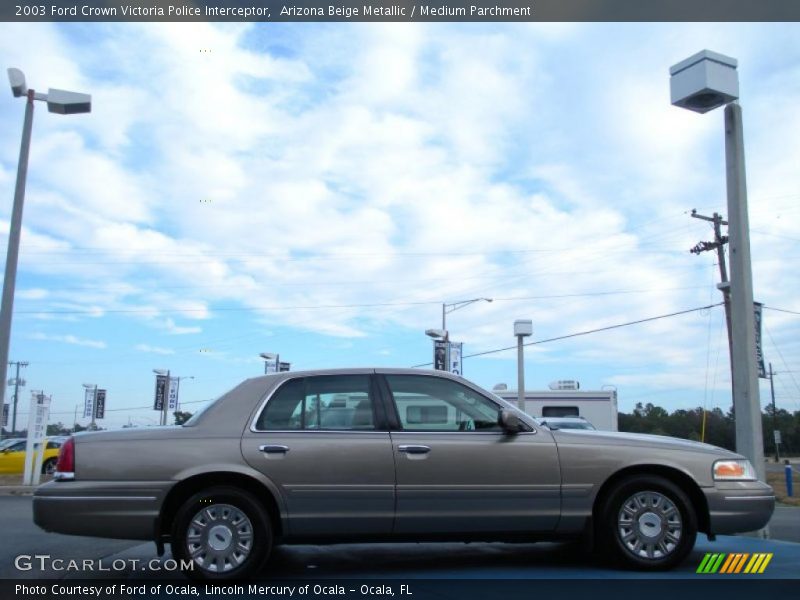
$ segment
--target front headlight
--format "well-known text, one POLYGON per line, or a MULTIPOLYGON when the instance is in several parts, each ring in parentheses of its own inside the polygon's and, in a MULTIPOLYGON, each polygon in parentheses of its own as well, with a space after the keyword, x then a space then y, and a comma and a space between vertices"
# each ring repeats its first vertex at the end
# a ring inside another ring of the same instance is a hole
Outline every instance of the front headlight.
POLYGON ((745 459, 726 459, 716 461, 713 466, 713 478, 717 481, 756 480, 755 472, 749 461, 745 459))

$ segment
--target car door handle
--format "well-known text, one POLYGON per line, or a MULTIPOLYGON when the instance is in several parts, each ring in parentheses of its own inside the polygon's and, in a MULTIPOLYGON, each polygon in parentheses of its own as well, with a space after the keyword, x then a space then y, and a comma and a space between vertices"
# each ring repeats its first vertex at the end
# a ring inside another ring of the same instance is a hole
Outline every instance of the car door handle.
POLYGON ((260 451, 267 454, 275 454, 279 453, 284 454, 289 451, 289 447, 284 445, 262 445, 258 447, 260 451))
POLYGON ((403 452, 409 454, 426 454, 430 452, 430 447, 421 445, 398 445, 398 452, 403 452))

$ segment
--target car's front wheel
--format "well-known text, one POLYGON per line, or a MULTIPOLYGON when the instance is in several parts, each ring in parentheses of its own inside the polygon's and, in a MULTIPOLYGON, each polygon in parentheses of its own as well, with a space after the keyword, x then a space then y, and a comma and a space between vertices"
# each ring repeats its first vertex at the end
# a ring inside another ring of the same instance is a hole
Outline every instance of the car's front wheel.
POLYGON ((179 561, 191 562, 191 569, 184 571, 189 576, 196 579, 231 579, 245 577, 262 567, 268 556, 272 545, 272 536, 269 517, 263 507, 252 494, 234 487, 220 486, 197 493, 188 499, 177 512, 172 533, 172 556, 179 561))
POLYGON ((626 566, 647 570, 663 570, 672 568, 684 560, 695 544, 697 529, 697 519, 690 500, 679 487, 667 479, 656 476, 635 476, 622 481, 611 492, 605 502, 601 517, 600 529, 603 546, 626 566))

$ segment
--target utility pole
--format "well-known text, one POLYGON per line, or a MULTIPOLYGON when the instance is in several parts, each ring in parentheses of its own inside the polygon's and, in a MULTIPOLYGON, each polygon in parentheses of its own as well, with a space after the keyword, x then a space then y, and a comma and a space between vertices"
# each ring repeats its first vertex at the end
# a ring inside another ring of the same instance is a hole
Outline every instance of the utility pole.
MULTIPOLYGON (((30 363, 23 361, 10 361, 8 364, 16 367, 16 374, 14 380, 14 395, 13 406, 12 429, 12 434, 16 432, 17 404, 18 406, 18 392, 21 381, 20 378, 20 367, 27 367, 30 363)), ((22 383, 24 387, 24 380, 22 383)))
POLYGON ((778 463, 780 462, 779 446, 780 442, 780 434, 777 425, 777 419, 775 397, 774 386, 774 382, 773 380, 774 374, 771 363, 769 363, 769 374, 771 393, 771 397, 773 421, 773 438, 775 446, 775 462, 778 463))
POLYGON ((732 348, 733 350, 732 335, 730 294, 730 284, 728 278, 724 247, 728 242, 728 236, 721 235, 721 225, 727 226, 728 222, 723 220, 721 216, 716 212, 710 217, 698 214, 694 208, 690 216, 699 219, 713 223, 715 236, 713 242, 700 242, 690 250, 691 253, 698 254, 716 249, 720 273, 720 283, 717 287, 722 291, 723 296, 727 330, 729 351, 729 356, 733 357, 732 348))

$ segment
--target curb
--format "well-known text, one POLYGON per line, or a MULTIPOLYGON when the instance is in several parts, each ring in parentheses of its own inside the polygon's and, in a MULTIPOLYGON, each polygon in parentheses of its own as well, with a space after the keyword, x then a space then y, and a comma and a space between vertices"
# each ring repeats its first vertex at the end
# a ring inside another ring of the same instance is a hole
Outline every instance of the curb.
POLYGON ((35 486, 16 485, 18 486, 0 486, 0 496, 19 495, 32 495, 34 490, 36 489, 35 486))

